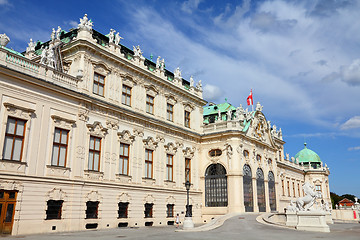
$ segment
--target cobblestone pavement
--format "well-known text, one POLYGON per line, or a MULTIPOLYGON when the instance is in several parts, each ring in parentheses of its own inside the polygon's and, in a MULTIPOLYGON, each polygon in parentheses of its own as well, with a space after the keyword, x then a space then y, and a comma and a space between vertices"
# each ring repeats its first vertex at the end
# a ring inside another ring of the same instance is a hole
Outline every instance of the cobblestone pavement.
POLYGON ((298 231, 266 225, 256 222, 256 215, 244 215, 234 217, 226 221, 223 226, 213 230, 205 232, 175 232, 176 228, 172 226, 166 227, 152 227, 130 228, 122 228, 102 230, 91 230, 79 232, 56 233, 48 234, 21 236, 16 236, 4 237, 1 239, 50 240, 61 240, 65 239, 86 240, 92 238, 99 240, 124 239, 169 240, 178 240, 191 239, 195 240, 202 239, 216 240, 247 239, 251 240, 253 239, 298 240, 321 239, 336 239, 347 240, 353 239, 360 240, 360 223, 351 223, 353 224, 338 223, 330 225, 331 233, 322 233, 298 231))

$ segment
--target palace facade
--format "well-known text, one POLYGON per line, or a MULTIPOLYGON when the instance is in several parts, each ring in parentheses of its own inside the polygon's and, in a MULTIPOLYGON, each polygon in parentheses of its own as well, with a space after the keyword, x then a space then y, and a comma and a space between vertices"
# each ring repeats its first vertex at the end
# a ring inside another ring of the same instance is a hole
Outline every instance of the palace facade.
POLYGON ((330 202, 329 184, 328 180, 329 170, 315 153, 305 147, 294 159, 284 154, 282 132, 268 121, 262 111, 262 107, 258 102, 255 112, 228 104, 209 104, 203 99, 201 80, 196 85, 192 78, 188 81, 182 78, 179 68, 172 72, 165 68, 164 59, 158 58, 156 62, 143 57, 139 45, 132 50, 120 44, 120 37, 112 30, 106 36, 92 29, 93 24, 85 15, 80 21, 78 28, 69 31, 53 30, 49 42, 30 42, 26 52, 21 53, 7 48, 3 42, 0 51, 0 221, 0 232, 12 235, 125 227, 173 225, 176 213, 184 217, 186 198, 185 181, 191 182, 190 201, 194 223, 206 223, 216 216, 237 212, 257 212, 283 211, 291 200, 303 195, 301 186, 306 181, 312 182, 324 201, 330 202))

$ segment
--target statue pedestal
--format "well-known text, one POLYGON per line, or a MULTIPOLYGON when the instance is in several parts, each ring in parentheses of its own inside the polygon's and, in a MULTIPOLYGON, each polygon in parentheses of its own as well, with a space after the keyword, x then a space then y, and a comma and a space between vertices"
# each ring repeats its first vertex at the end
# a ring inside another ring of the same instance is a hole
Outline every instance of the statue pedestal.
POLYGON ((309 231, 326 232, 330 232, 330 228, 329 227, 326 223, 326 219, 325 218, 326 212, 322 211, 300 211, 296 213, 298 222, 297 221, 296 229, 300 230, 309 231))
POLYGON ((286 216, 286 226, 296 227, 298 222, 298 217, 296 212, 290 212, 288 213, 287 211, 286 216))
POLYGON ((192 220, 192 217, 185 217, 183 225, 183 229, 190 229, 194 228, 194 224, 192 220))

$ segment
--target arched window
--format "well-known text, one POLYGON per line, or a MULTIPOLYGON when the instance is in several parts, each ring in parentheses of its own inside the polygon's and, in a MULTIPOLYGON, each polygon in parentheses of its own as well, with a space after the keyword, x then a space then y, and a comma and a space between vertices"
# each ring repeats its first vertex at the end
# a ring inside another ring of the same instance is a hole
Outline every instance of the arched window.
POLYGON ((261 212, 266 212, 265 192, 264 180, 264 176, 263 172, 261 168, 258 168, 256 172, 257 193, 258 204, 259 210, 261 212))
POLYGON ((223 207, 228 205, 227 188, 227 180, 226 171, 224 167, 220 164, 211 164, 207 169, 205 175, 205 203, 206 207, 223 207))
POLYGON ((276 211, 276 197, 275 184, 275 180, 273 172, 270 171, 268 175, 268 179, 269 197, 269 202, 271 211, 276 211))
POLYGON ((256 160, 260 162, 261 161, 261 157, 258 153, 258 155, 256 155, 256 160))
POLYGON ((244 165, 243 170, 243 185, 244 197, 244 201, 245 211, 248 212, 253 212, 253 193, 252 180, 252 176, 251 169, 249 165, 244 165))
POLYGON ((246 150, 243 151, 243 156, 246 158, 250 157, 249 156, 249 152, 246 150))

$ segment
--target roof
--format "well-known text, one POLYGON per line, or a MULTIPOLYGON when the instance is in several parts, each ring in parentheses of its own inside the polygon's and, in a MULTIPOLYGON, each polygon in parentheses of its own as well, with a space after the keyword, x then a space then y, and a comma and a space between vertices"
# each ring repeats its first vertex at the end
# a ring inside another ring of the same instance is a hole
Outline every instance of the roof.
POLYGON ((340 201, 338 202, 341 203, 354 203, 354 202, 346 198, 345 198, 340 201))
POLYGON ((296 158, 299 163, 321 163, 320 157, 315 152, 311 150, 306 147, 306 143, 304 143, 304 149, 300 151, 295 155, 295 160, 296 158))
POLYGON ((211 115, 214 114, 218 114, 218 113, 220 109, 221 113, 226 112, 229 110, 236 110, 236 108, 229 103, 227 102, 223 103, 204 107, 203 116, 211 115))
POLYGON ((20 53, 12 49, 6 48, 8 47, 1 46, 0 47, 5 49, 10 52, 23 57, 24 56, 20 53))

